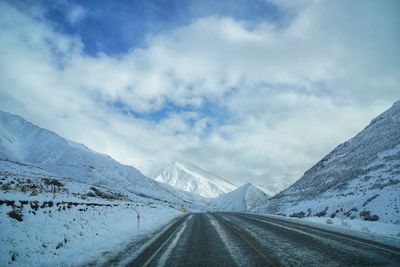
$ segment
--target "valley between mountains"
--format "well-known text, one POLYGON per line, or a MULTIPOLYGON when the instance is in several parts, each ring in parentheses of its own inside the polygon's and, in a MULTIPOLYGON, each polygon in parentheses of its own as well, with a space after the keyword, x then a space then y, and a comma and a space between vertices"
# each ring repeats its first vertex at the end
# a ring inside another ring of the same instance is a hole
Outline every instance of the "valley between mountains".
MULTIPOLYGON (((174 265, 202 265, 194 259, 213 246, 220 246, 221 255, 225 253, 234 266, 266 266, 307 264, 315 266, 342 251, 353 264, 399 265, 400 229, 400 102, 396 102, 392 107, 375 118, 355 136, 337 147, 308 170, 293 184, 235 184, 229 180, 188 162, 174 162, 167 166, 155 177, 147 177, 134 167, 121 164, 108 156, 35 125, 20 116, 0 111, 0 242, 0 265, 22 266, 133 265, 174 265), (374 246, 388 257, 372 257, 370 253, 374 246), (296 252, 297 238, 304 238, 306 247, 296 252), (277 244, 273 249, 264 244, 262 236, 277 244), (304 257, 303 252, 316 256, 310 261, 304 257), (319 249, 313 243, 314 239, 326 247, 319 249), (200 235, 201 229, 206 229, 205 236, 200 235), (285 230, 290 232, 287 238, 283 237, 285 230), (176 255, 185 255, 175 261, 176 255), (349 250, 355 251, 353 257, 349 250)), ((217 257, 210 260, 210 264, 220 266, 225 264, 217 257)), ((345 263, 333 261, 339 265, 345 263)))

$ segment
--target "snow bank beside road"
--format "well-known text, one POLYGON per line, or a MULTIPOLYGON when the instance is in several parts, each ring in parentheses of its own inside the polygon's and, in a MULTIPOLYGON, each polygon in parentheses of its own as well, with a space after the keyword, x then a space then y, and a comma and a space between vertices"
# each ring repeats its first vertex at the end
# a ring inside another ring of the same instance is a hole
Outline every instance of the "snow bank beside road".
POLYGON ((0 265, 29 266, 75 266, 84 262, 88 262, 95 259, 108 251, 121 249, 128 240, 134 239, 137 235, 154 230, 167 223, 181 213, 177 210, 167 206, 145 204, 135 205, 131 203, 112 203, 118 206, 95 206, 79 205, 58 211, 59 206, 45 207, 37 210, 34 215, 29 207, 22 208, 21 213, 23 217, 22 222, 12 218, 7 214, 13 209, 6 205, 0 205, 0 225, 1 229, 0 240, 2 244, 0 248, 0 265), (141 213, 140 228, 138 232, 135 209, 141 213))
POLYGON ((122 250, 124 245, 133 239, 140 239, 140 235, 151 232, 159 228, 180 214, 181 205, 176 205, 132 194, 128 196, 106 188, 82 183, 72 180, 62 179, 32 166, 6 161, 0 161, 0 266, 10 265, 15 266, 74 266, 100 258, 104 258, 107 252, 122 250), (137 228, 137 212, 141 214, 140 232, 137 228))
POLYGON ((343 225, 340 218, 336 218, 330 219, 319 217, 310 217, 303 220, 309 222, 316 224, 325 224, 333 228, 344 229, 353 231, 360 232, 372 235, 387 236, 385 237, 398 238, 400 242, 400 224, 393 224, 381 222, 372 222, 360 220, 353 220, 345 219, 343 225), (333 224, 326 224, 327 220, 331 220, 333 224))
POLYGON ((379 242, 391 246, 400 247, 400 225, 381 222, 373 222, 354 219, 354 220, 345 219, 343 226, 340 218, 312 217, 298 218, 294 218, 276 215, 263 215, 263 216, 300 224, 312 226, 312 227, 336 232, 360 238, 379 242), (331 220, 333 224, 327 224, 327 220, 331 220))

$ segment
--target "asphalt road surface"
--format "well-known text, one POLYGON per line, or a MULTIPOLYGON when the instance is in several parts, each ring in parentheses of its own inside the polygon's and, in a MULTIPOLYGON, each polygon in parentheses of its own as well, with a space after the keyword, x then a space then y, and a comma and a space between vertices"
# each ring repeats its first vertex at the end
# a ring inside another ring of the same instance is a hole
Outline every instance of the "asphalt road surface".
POLYGON ((199 213, 184 216, 170 225, 162 234, 127 266, 280 266, 400 266, 400 249, 390 247, 374 242, 356 238, 337 233, 262 216, 240 213, 199 213))

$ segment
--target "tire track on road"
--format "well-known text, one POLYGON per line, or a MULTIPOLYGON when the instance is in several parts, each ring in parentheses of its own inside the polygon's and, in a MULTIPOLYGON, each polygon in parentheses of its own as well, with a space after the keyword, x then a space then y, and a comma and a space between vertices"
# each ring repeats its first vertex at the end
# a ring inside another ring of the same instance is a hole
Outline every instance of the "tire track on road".
POLYGON ((220 223, 230 230, 230 232, 234 233, 240 240, 245 243, 249 249, 261 259, 264 264, 262 265, 265 266, 271 266, 273 267, 278 266, 274 263, 272 259, 271 259, 263 253, 258 249, 257 249, 256 245, 252 243, 249 239, 245 237, 237 227, 227 221, 221 216, 214 216, 220 223))
POLYGON ((176 221, 169 225, 157 238, 153 239, 135 259, 130 262, 127 266, 148 266, 161 250, 170 240, 176 233, 179 229, 181 225, 182 225, 189 219, 188 215, 184 215, 176 221))

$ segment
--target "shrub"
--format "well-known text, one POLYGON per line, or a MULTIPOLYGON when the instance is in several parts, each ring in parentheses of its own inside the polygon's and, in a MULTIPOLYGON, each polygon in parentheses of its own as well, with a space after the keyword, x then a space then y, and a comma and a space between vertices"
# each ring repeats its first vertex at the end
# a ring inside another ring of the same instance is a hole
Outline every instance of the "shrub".
POLYGON ((304 218, 305 216, 305 212, 303 211, 300 212, 291 214, 290 216, 289 214, 289 217, 304 218))
POLYGON ((315 214, 317 217, 324 217, 326 215, 328 208, 327 206, 325 209, 315 214))
POLYGON ((13 200, 4 200, 4 203, 8 206, 14 207, 15 205, 15 201, 13 200))
POLYGON ((343 214, 348 217, 349 217, 353 216, 353 212, 356 213, 358 212, 358 209, 355 207, 354 207, 348 211, 343 214))
POLYGON ((62 187, 65 185, 63 184, 59 181, 56 179, 50 179, 44 178, 46 179, 43 179, 45 184, 48 185, 52 185, 60 187, 62 187))
POLYGON ((105 199, 112 200, 116 198, 113 195, 103 192, 98 189, 94 187, 89 188, 94 192, 95 196, 105 199))
POLYGON ((12 189, 12 188, 11 184, 7 183, 6 183, 2 185, 1 188, 3 191, 7 191, 12 189))
POLYGON ((39 202, 37 201, 30 201, 31 210, 32 209, 36 211, 38 210, 39 206, 39 202))
POLYGON ((54 205, 53 201, 44 201, 40 207, 41 208, 52 207, 54 205))
POLYGON ((14 209, 6 214, 10 215, 8 216, 20 222, 23 221, 23 216, 19 210, 16 210, 14 209))
POLYGON ((309 207, 307 210, 308 214, 307 212, 307 217, 310 217, 312 212, 312 211, 309 207))
POLYGON ((86 194, 86 196, 91 197, 96 197, 96 194, 92 193, 94 192, 90 192, 86 194))
POLYGON ((375 215, 371 215, 371 212, 369 211, 365 211, 365 210, 361 212, 360 213, 360 217, 361 217, 366 221, 377 221, 379 220, 379 216, 375 215))
POLYGON ((12 252, 11 259, 12 261, 16 261, 16 259, 18 255, 18 253, 16 252, 12 252))
POLYGON ((365 201, 364 200, 363 207, 367 206, 371 201, 372 201, 379 196, 379 194, 375 194, 375 195, 369 198, 365 201))
POLYGON ((20 191, 24 193, 28 192, 30 188, 30 186, 26 184, 25 184, 20 187, 20 191))

